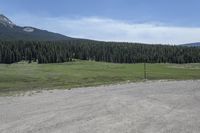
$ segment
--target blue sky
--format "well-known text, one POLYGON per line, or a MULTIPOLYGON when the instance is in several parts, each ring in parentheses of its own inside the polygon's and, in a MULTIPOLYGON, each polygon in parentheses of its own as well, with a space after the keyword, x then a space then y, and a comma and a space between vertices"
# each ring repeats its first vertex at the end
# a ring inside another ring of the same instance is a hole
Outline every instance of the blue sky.
POLYGON ((200 41, 200 24, 199 9, 200 1, 198 0, 0 0, 0 13, 3 13, 16 23, 20 25, 28 25, 64 34, 70 36, 101 40, 112 41, 144 42, 149 43, 167 43, 174 44, 200 41))

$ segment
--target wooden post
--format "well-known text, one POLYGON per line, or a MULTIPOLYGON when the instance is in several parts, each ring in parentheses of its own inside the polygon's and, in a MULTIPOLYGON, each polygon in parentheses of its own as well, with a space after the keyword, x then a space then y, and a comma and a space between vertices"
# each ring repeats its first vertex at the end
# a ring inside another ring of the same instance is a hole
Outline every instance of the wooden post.
POLYGON ((146 68, 146 62, 144 62, 144 79, 146 80, 147 79, 146 68))

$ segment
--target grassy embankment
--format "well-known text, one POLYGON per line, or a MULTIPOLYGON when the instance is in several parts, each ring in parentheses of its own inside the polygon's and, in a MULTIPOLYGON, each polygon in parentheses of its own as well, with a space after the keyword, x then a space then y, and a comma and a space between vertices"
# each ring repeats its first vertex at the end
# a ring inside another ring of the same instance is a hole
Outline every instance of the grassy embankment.
MULTIPOLYGON (((87 61, 77 61, 75 62, 66 63, 60 64, 42 64, 30 63, 32 64, 24 63, 19 63, 8 65, 4 64, 0 64, 0 93, 21 91, 32 90, 44 89, 65 88, 67 89, 77 87, 88 86, 92 86, 122 82, 131 81, 129 82, 140 81, 144 80, 143 64, 117 64, 87 61)), ((149 80, 172 79, 178 80, 193 79, 200 79, 200 64, 184 64, 180 65, 176 64, 147 64, 147 77, 149 80)))

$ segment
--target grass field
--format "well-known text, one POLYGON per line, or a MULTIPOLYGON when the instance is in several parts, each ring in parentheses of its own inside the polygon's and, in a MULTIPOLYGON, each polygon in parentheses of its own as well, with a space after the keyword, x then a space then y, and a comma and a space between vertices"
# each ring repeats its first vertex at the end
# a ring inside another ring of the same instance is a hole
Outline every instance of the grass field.
MULTIPOLYGON (((144 79, 143 64, 117 64, 88 61, 78 61, 74 62, 59 64, 40 64, 32 63, 30 64, 23 62, 18 63, 9 65, 5 64, 0 64, 0 93, 9 92, 21 91, 43 89, 51 89, 55 88, 57 89, 64 88, 68 89, 76 87, 88 86, 92 86, 122 82, 128 82, 141 81, 144 79)), ((175 64, 147 64, 147 77, 149 80, 172 79, 178 80, 191 79, 200 79, 200 64, 185 64, 181 65, 175 64)))

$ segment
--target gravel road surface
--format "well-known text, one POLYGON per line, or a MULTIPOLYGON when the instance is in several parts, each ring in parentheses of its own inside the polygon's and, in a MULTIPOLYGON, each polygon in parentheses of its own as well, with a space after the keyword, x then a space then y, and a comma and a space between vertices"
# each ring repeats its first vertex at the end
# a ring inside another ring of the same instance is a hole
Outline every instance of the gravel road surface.
POLYGON ((136 83, 95 87, 74 89, 70 90, 61 90, 45 91, 29 96, 30 95, 20 96, 0 97, 0 133, 200 133, 200 80, 194 81, 151 81, 136 83))

